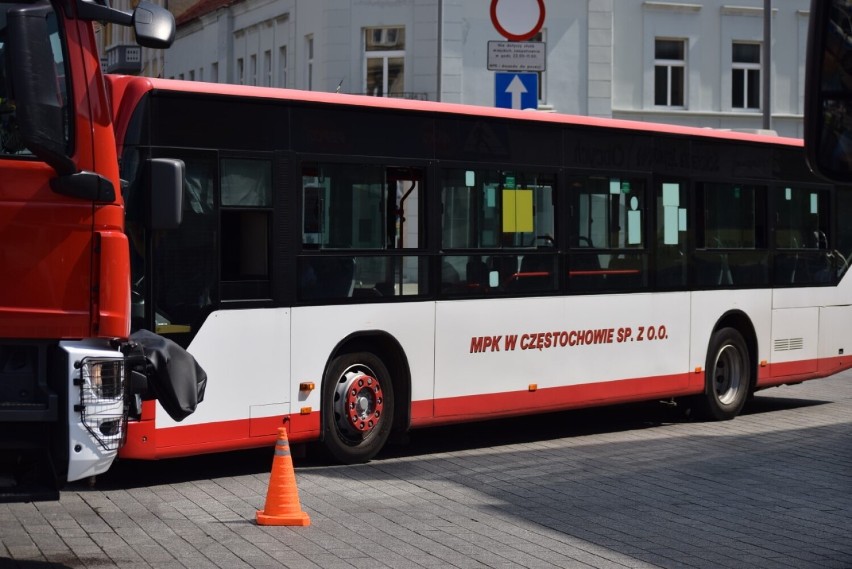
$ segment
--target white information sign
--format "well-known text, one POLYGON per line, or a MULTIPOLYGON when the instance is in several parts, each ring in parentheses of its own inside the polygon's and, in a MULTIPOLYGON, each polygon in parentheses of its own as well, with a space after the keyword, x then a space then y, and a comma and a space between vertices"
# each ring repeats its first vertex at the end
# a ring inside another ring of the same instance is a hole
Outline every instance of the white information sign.
POLYGON ((546 65, 546 51, 544 42, 488 41, 488 58, 487 69, 492 71, 544 72, 546 65))

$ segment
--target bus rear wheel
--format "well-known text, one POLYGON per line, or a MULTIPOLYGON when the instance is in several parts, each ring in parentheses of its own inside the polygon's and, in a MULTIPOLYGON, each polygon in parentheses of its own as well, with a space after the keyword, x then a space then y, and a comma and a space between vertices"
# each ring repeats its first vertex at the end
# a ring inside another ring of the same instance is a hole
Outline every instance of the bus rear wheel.
POLYGON ((709 419, 720 420, 731 420, 740 413, 747 399, 751 384, 751 365, 747 346, 741 334, 735 328, 722 328, 712 335, 709 345, 705 370, 705 390, 700 399, 700 406, 701 415, 709 419))
POLYGON ((334 358, 329 366, 323 387, 323 425, 324 431, 323 444, 331 456, 338 461, 345 464, 363 463, 374 457, 384 445, 391 431, 394 413, 394 394, 390 375, 381 359, 369 352, 343 354, 334 358))

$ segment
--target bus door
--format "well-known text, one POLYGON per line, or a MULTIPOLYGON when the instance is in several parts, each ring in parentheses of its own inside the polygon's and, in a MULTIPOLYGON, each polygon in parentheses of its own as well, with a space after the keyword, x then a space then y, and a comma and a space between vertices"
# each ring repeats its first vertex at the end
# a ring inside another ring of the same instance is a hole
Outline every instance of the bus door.
POLYGON ((819 352, 818 348, 819 330, 828 321, 815 304, 813 287, 836 283, 838 266, 834 261, 843 256, 834 254, 828 237, 831 233, 829 209, 830 193, 828 189, 807 187, 790 184, 781 184, 772 188, 771 219, 774 225, 773 237, 774 257, 773 284, 776 289, 773 294, 772 335, 770 362, 771 375, 775 377, 813 373, 817 371, 819 352))

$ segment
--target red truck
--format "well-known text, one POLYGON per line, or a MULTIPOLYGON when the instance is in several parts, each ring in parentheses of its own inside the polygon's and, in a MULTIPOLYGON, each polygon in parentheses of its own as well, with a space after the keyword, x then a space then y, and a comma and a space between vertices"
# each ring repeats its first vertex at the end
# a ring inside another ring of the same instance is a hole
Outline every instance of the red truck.
MULTIPOLYGON (((0 502, 55 499, 64 483, 100 474, 108 469, 125 437, 128 411, 142 399, 168 399, 177 419, 190 413, 203 396, 205 374, 183 350, 152 333, 130 338, 131 299, 130 258, 112 113, 95 39, 93 21, 133 26, 140 46, 167 48, 175 36, 174 18, 167 10, 143 0, 130 14, 109 7, 105 0, 0 2, 0 502), (192 373, 169 374, 169 369, 178 362, 192 373)), ((153 159, 144 164, 150 205, 147 223, 150 228, 173 227, 180 223, 184 165, 180 161, 153 159)))

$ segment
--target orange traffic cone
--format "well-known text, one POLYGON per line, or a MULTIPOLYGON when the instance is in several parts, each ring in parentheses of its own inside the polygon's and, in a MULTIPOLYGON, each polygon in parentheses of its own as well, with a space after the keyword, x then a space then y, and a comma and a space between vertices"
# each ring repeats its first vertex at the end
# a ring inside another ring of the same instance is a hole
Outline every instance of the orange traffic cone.
POLYGON ((269 525, 306 526, 310 525, 310 518, 301 508, 295 478, 289 444, 285 428, 278 428, 279 436, 275 448, 272 468, 264 510, 257 511, 256 520, 259 525, 269 525))

